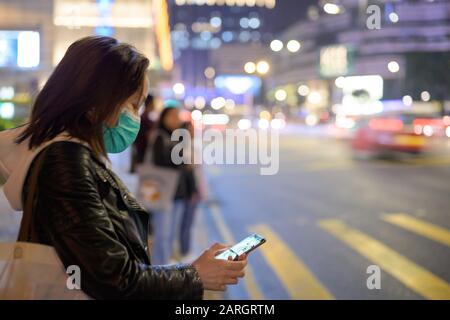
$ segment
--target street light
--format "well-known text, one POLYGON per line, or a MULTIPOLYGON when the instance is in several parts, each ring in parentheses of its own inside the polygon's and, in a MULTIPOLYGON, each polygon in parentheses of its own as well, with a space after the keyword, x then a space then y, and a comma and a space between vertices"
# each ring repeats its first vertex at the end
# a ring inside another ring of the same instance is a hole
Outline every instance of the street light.
POLYGON ((194 102, 194 106, 198 109, 203 109, 205 107, 206 103, 206 101, 204 97, 200 96, 199 96, 195 98, 194 102))
POLYGON ((286 91, 282 89, 278 89, 275 93, 275 98, 276 100, 281 102, 286 100, 287 96, 287 92, 286 91))
POLYGON ((340 13, 340 7, 337 5, 333 3, 326 3, 323 7, 324 11, 328 14, 335 15, 340 13))
POLYGON ((403 102, 405 106, 411 106, 413 102, 413 100, 411 96, 409 95, 405 95, 404 97, 403 95, 402 102, 403 102))
POLYGON ((193 112, 192 110, 191 117, 193 121, 199 121, 201 120, 203 115, 201 111, 199 110, 194 110, 193 112))
POLYGON ((256 66, 256 69, 259 74, 264 75, 268 73, 270 69, 270 66, 268 62, 264 60, 260 61, 259 61, 256 66))
POLYGON ((398 62, 394 61, 390 61, 387 66, 389 71, 392 73, 396 73, 400 70, 400 66, 399 66, 398 62))
POLYGON ((315 91, 314 91, 310 93, 307 98, 308 102, 310 102, 312 104, 319 104, 321 102, 322 98, 321 94, 319 92, 315 91))
POLYGON ((290 40, 287 44, 287 49, 292 53, 298 52, 300 49, 301 45, 299 41, 295 40, 290 40))
POLYGON ((431 96, 429 92, 428 91, 424 91, 422 92, 421 93, 421 98, 424 102, 428 102, 430 100, 431 96))
POLYGON ((182 96, 184 94, 185 90, 185 86, 181 83, 175 83, 172 88, 174 93, 178 96, 182 96))
POLYGON ((204 72, 204 74, 206 78, 210 79, 214 78, 216 73, 214 68, 212 67, 207 67, 204 72))
POLYGON ((244 67, 245 72, 249 74, 252 74, 256 72, 260 75, 261 85, 260 93, 261 97, 261 101, 264 105, 265 100, 263 92, 265 91, 264 77, 269 71, 270 70, 270 66, 268 62, 264 60, 262 60, 256 63, 250 61, 245 64, 244 67))
POLYGON ((272 51, 277 52, 281 51, 282 50, 284 45, 282 41, 277 39, 273 40, 270 44, 270 47, 272 51))
POLYGON ((310 90, 308 86, 306 85, 300 85, 298 88, 298 94, 301 96, 307 96, 309 94, 310 90))
POLYGON ((392 11, 389 15, 389 18, 391 22, 396 23, 399 21, 399 18, 397 13, 393 12, 392 11))
POLYGON ((244 66, 245 73, 252 74, 256 72, 260 74, 260 75, 264 75, 268 73, 270 69, 270 66, 268 62, 264 60, 262 60, 257 63, 251 62, 247 62, 244 66))
POLYGON ((225 98, 221 97, 217 97, 211 101, 211 108, 215 110, 218 110, 226 106, 226 102, 225 98))
POLYGON ((251 74, 255 73, 257 68, 255 63, 253 62, 248 62, 244 65, 244 69, 246 73, 251 74))

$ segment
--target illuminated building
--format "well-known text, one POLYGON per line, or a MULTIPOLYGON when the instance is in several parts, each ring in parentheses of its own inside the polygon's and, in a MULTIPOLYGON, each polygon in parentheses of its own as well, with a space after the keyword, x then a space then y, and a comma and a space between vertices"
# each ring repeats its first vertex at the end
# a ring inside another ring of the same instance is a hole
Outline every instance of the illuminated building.
POLYGON ((264 58, 266 44, 270 42, 273 38, 271 27, 267 20, 267 14, 277 5, 275 0, 183 0, 171 0, 171 14, 172 40, 176 70, 175 76, 176 80, 187 84, 192 87, 205 87, 214 85, 214 79, 205 76, 205 70, 212 67, 215 71, 215 75, 234 74, 243 74, 243 66, 246 61, 264 58))
POLYGON ((449 82, 444 69, 432 71, 439 61, 448 61, 450 49, 450 32, 448 26, 450 3, 446 1, 373 1, 380 10, 379 29, 372 26, 368 6, 373 2, 353 0, 340 0, 340 8, 328 8, 329 13, 312 8, 308 11, 309 19, 297 22, 276 37, 280 42, 272 43, 272 74, 277 76, 268 78, 269 96, 276 104, 276 91, 282 89, 288 93, 285 103, 295 109, 299 106, 304 106, 311 112, 315 112, 345 109, 351 113, 380 112, 380 103, 376 100, 401 100, 405 95, 416 101, 449 100, 449 82), (367 94, 372 101, 371 107, 356 109, 356 104, 351 99, 363 99, 367 94), (299 50, 294 53, 287 50, 286 45, 290 40, 298 40, 301 45, 299 50), (420 93, 425 90, 431 95, 424 100, 420 93), (354 92, 362 94, 355 98, 354 92))
POLYGON ((12 1, 0 0, 0 89, 13 88, 16 95, 21 93, 28 95, 28 99, 23 99, 19 102, 29 106, 31 96, 43 85, 55 66, 61 59, 69 45, 76 40, 86 36, 95 35, 111 36, 133 45, 150 59, 150 71, 154 81, 159 74, 171 72, 173 64, 167 0, 38 0, 22 0, 12 1))

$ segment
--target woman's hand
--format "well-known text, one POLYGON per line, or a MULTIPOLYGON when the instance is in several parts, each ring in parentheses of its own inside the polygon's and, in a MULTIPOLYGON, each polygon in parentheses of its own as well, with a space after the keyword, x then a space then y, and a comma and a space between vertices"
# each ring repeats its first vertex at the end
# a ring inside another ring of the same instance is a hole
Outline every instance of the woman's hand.
POLYGON ((242 278, 245 274, 244 269, 247 264, 246 255, 240 256, 238 261, 232 261, 230 256, 228 261, 225 260, 215 259, 216 255, 228 247, 224 245, 216 243, 202 254, 193 264, 199 275, 205 290, 225 291, 227 285, 238 283, 238 278, 242 278))

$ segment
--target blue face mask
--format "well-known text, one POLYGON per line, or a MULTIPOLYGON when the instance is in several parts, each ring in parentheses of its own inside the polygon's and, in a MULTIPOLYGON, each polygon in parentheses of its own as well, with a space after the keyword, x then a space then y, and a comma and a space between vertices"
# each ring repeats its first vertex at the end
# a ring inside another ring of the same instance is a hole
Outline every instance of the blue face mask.
POLYGON ((140 118, 127 110, 124 110, 120 115, 118 122, 116 126, 112 128, 110 128, 105 125, 103 129, 103 133, 104 145, 106 149, 107 153, 119 153, 123 151, 132 144, 135 140, 139 131, 140 127, 140 118))

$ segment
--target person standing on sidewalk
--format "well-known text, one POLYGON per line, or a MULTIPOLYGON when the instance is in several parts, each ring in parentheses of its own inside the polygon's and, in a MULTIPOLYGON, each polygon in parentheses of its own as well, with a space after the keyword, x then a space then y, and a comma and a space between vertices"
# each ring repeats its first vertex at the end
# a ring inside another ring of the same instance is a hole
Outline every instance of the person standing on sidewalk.
POLYGON ((191 121, 187 121, 182 126, 182 128, 188 130, 189 134, 190 140, 186 142, 186 147, 183 151, 187 153, 183 155, 189 164, 184 166, 182 174, 184 175, 186 182, 186 189, 187 191, 183 200, 183 208, 177 225, 174 224, 172 232, 178 234, 180 253, 182 257, 182 261, 190 261, 193 257, 191 253, 191 242, 192 228, 196 210, 201 200, 205 199, 206 197, 203 186, 203 183, 201 173, 202 167, 198 164, 194 164, 193 160, 196 152, 201 152, 201 150, 196 150, 194 141, 195 137, 195 131, 191 121))
POLYGON ((184 174, 184 164, 174 164, 172 157, 172 149, 179 143, 176 141, 172 141, 171 138, 173 132, 181 127, 181 123, 179 114, 180 104, 177 100, 166 100, 159 118, 155 141, 153 145, 152 158, 154 166, 173 169, 179 172, 177 184, 173 200, 173 204, 170 212, 155 212, 153 217, 154 225, 155 242, 153 250, 154 259, 160 264, 165 264, 170 263, 174 249, 175 235, 174 229, 180 219, 182 211, 184 207, 184 200, 188 191, 186 177, 184 174))
POLYGON ((147 94, 149 82, 146 76, 149 60, 129 44, 119 43, 115 38, 98 36, 80 39, 72 44, 36 98, 29 122, 23 126, 0 133, 0 171, 7 180, 4 186, 4 193, 14 210, 21 210, 29 195, 33 201, 31 231, 20 240, 53 246, 64 267, 75 265, 81 270, 81 288, 89 296, 96 299, 202 299, 204 289, 215 290, 225 290, 226 286, 238 283, 238 278, 243 277, 247 261, 244 255, 240 261, 227 261, 215 259, 215 255, 226 247, 217 243, 207 250, 191 264, 164 266, 153 265, 146 246, 148 214, 110 168, 107 153, 120 153, 132 144, 139 130, 138 109, 147 94), (30 175, 33 171, 35 179, 35 184, 30 185, 30 175))

